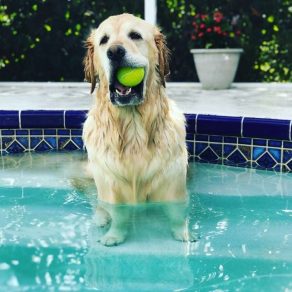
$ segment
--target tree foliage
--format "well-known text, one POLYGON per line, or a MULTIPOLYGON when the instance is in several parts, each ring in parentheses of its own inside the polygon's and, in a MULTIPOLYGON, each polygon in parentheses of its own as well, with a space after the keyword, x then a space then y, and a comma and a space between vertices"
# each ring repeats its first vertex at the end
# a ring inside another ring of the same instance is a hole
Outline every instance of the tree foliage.
MULTIPOLYGON (((114 0, 110 1, 84 0, 0 0, 0 80, 15 81, 83 81, 82 59, 84 54, 83 43, 92 28, 97 27, 101 21, 111 15, 127 12, 143 17, 143 0, 114 0)), ((244 41, 244 49, 237 76, 237 81, 292 81, 292 21, 292 0, 222 0, 218 1, 208 0, 158 0, 158 23, 168 40, 168 44, 172 52, 171 71, 171 81, 192 81, 196 80, 195 72, 192 57, 188 50, 194 46, 191 39, 192 22, 195 15, 201 13, 207 13, 218 9, 226 15, 240 15, 243 20, 243 30, 246 37, 244 41)))
POLYGON ((130 11, 136 15, 142 16, 143 8, 143 1, 133 1, 117 0, 113 1, 55 0, 24 0, 20 1, 10 0, 3 0, 0 5, 0 80, 18 81, 22 80, 37 81, 80 81, 84 78, 83 74, 82 61, 84 53, 83 42, 89 34, 92 28, 96 28, 100 22, 109 16, 112 15, 130 11))
POLYGON ((158 18, 161 26, 167 35, 169 44, 175 44, 171 47, 173 57, 171 65, 173 80, 192 80, 196 79, 195 72, 190 69, 193 62, 192 57, 189 53, 189 49, 194 47, 191 37, 192 33, 192 22, 195 15, 200 14, 209 13, 217 9, 228 15, 240 15, 242 22, 242 30, 245 36, 243 44, 244 53, 241 58, 237 75, 236 81, 247 82, 274 81, 292 81, 292 24, 291 20, 292 14, 292 0, 222 0, 218 1, 208 0, 204 0, 197 1, 193 0, 168 0, 164 1, 158 1, 159 6, 158 11, 158 18))

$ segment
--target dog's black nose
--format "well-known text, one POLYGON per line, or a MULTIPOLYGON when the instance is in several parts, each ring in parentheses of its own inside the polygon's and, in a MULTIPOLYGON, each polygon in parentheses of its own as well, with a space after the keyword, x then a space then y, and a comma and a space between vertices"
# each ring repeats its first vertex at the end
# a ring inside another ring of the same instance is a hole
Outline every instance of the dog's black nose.
POLYGON ((113 61, 119 61, 124 57, 126 52, 123 46, 119 45, 113 45, 108 49, 107 54, 108 58, 113 61))

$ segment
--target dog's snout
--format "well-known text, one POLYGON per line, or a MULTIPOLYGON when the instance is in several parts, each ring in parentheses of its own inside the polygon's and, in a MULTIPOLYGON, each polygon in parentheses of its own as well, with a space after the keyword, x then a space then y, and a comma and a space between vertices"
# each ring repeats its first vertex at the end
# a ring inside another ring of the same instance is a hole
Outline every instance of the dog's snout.
POLYGON ((124 47, 120 45, 113 45, 108 49, 107 54, 108 58, 113 61, 119 61, 124 57, 126 52, 124 47))

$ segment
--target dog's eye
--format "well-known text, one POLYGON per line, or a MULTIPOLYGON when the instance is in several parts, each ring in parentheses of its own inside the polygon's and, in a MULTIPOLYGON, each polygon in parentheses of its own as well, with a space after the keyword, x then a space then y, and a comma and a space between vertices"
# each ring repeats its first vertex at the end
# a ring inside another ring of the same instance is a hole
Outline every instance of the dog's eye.
POLYGON ((109 38, 107 35, 105 35, 101 38, 100 43, 100 45, 106 44, 108 42, 109 38))
POLYGON ((129 33, 129 37, 133 40, 138 40, 142 39, 141 33, 140 35, 138 32, 133 32, 135 31, 129 33))

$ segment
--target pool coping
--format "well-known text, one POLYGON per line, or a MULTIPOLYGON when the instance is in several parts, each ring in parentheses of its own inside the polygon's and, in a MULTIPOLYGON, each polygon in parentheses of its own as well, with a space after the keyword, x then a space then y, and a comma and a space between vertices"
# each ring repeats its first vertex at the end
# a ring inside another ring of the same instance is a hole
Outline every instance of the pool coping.
MULTIPOLYGON (((270 139, 290 141, 292 140, 291 134, 292 130, 292 120, 282 119, 258 118, 251 117, 229 116, 198 114, 185 114, 187 126, 187 133, 192 134, 198 134, 215 135, 228 136, 270 139)), ((0 110, 0 129, 50 129, 54 128, 71 129, 82 129, 88 110, 18 110, 0 110)))

